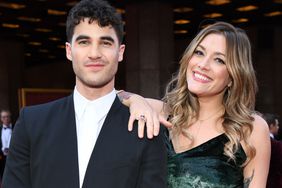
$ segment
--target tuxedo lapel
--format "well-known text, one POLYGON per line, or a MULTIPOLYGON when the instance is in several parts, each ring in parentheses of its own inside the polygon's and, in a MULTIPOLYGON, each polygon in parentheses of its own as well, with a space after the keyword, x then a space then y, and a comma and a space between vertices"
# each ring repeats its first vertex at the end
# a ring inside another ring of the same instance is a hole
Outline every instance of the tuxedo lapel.
POLYGON ((60 149, 61 147, 62 151, 59 151, 62 156, 64 161, 63 161, 65 168, 65 172, 63 172, 67 175, 65 176, 70 183, 71 187, 79 187, 79 175, 78 158, 77 139, 76 126, 75 115, 73 99, 73 95, 70 95, 63 104, 62 109, 58 109, 59 112, 56 114, 60 114, 58 118, 60 118, 59 122, 60 122, 62 129, 63 130, 59 130, 59 134, 64 134, 64 140, 62 140, 57 144, 61 144, 60 149))
MULTIPOLYGON (((117 119, 115 117, 119 116, 119 115, 118 111, 122 104, 121 103, 118 98, 117 96, 105 120, 101 130, 98 137, 95 145, 90 158, 86 172, 84 180, 86 183, 88 178, 95 178, 95 174, 99 172, 97 167, 100 166, 99 161, 104 159, 103 158, 103 150, 107 150, 107 145, 111 142, 115 140, 108 138, 113 136, 111 135, 114 131, 114 126, 111 125, 118 123, 114 121, 117 119)), ((83 184, 82 188, 91 187, 91 186, 84 183, 83 184)))
POLYGON ((107 138, 108 132, 112 131, 112 120, 113 122, 115 118, 114 118, 117 113, 119 108, 121 104, 118 98, 117 96, 106 118, 99 135, 98 137, 94 148, 90 159, 93 160, 91 159, 95 158, 95 150, 99 150, 95 148, 103 147, 104 139, 107 138))

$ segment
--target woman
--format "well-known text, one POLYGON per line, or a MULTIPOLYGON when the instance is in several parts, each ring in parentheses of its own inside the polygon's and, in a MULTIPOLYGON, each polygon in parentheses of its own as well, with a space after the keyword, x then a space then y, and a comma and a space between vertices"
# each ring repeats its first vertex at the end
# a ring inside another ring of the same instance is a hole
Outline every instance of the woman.
MULTIPOLYGON (((141 96, 135 95, 125 97, 124 104, 130 105, 132 116, 129 129, 132 129, 133 119, 139 119, 139 131, 143 132, 142 121, 152 125, 153 120, 148 103, 158 114, 169 114, 173 127, 169 129, 166 138, 168 153, 168 185, 173 188, 194 187, 251 187, 256 188, 265 187, 269 167, 270 149, 270 144, 267 123, 254 112, 255 96, 257 88, 256 80, 251 58, 251 49, 249 40, 244 31, 224 22, 218 22, 203 29, 192 41, 187 48, 180 62, 180 67, 178 73, 168 85, 163 102, 150 99, 144 100, 141 96)), ((154 131, 155 136, 158 131, 158 126, 154 131)), ((120 92, 119 97, 125 96, 120 92)))

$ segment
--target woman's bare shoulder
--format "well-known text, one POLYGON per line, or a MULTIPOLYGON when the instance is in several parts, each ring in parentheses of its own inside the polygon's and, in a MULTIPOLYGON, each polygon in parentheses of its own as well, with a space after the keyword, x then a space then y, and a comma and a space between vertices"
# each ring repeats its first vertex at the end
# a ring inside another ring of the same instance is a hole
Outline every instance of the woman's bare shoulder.
POLYGON ((268 126, 266 122, 262 117, 257 114, 253 114, 254 121, 253 122, 253 130, 251 136, 252 137, 256 138, 256 140, 261 136, 265 135, 269 136, 269 130, 268 126))

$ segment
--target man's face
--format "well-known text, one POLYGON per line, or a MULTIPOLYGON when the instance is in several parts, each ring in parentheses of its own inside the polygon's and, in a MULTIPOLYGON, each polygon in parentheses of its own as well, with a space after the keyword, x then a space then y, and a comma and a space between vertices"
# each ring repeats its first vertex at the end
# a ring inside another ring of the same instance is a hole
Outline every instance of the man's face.
POLYGON ((83 90, 85 91, 91 89, 91 88, 107 90, 111 91, 114 86, 114 78, 117 71, 118 66, 118 62, 123 61, 123 55, 125 47, 124 45, 120 45, 114 28, 110 26, 102 27, 99 26, 96 21, 89 24, 89 19, 84 19, 75 27, 74 32, 71 43, 66 43, 66 55, 69 60, 72 61, 74 71, 76 75, 76 85, 79 91, 83 94, 83 90))
POLYGON ((279 130, 279 123, 278 119, 275 119, 275 124, 271 124, 269 128, 270 132, 274 135, 277 135, 279 130))
POLYGON ((10 114, 9 112, 3 111, 1 114, 1 122, 5 125, 9 125, 11 123, 11 119, 10 114))

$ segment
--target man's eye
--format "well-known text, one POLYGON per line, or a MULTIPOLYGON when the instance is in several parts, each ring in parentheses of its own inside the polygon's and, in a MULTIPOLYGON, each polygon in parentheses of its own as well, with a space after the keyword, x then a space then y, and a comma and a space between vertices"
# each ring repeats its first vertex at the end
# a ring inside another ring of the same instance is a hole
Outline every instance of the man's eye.
POLYGON ((111 46, 113 44, 111 42, 107 41, 103 41, 102 44, 106 46, 111 46))
POLYGON ((87 45, 89 42, 86 40, 81 40, 83 41, 79 41, 78 44, 81 45, 87 45))

